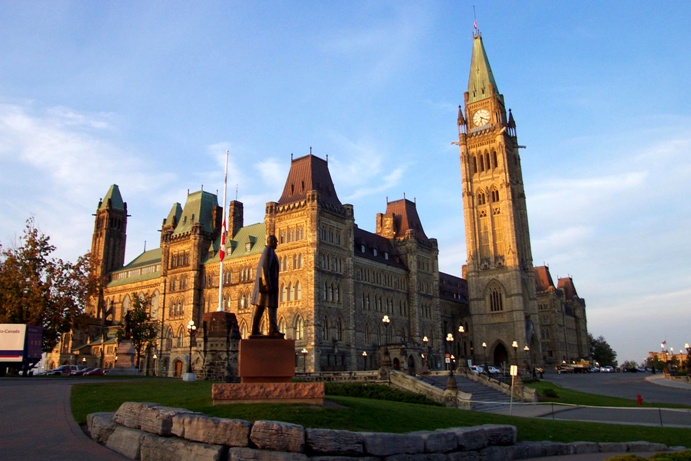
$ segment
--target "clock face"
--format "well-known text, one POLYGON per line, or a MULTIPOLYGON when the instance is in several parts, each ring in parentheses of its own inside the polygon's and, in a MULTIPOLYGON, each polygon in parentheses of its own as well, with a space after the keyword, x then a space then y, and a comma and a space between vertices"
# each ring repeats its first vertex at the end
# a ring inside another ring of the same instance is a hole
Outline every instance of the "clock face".
POLYGON ((473 120, 474 124, 476 127, 483 126, 489 123, 490 118, 490 114, 488 110, 485 109, 481 109, 474 113, 473 120))

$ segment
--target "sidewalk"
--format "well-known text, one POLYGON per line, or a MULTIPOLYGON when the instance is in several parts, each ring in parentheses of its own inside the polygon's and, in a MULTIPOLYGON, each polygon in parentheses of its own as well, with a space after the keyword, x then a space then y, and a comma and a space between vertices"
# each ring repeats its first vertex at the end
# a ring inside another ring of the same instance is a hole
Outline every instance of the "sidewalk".
POLYGON ((691 390, 691 382, 687 382, 665 378, 663 374, 654 374, 656 375, 651 375, 645 378, 646 381, 653 384, 672 388, 679 389, 691 390))

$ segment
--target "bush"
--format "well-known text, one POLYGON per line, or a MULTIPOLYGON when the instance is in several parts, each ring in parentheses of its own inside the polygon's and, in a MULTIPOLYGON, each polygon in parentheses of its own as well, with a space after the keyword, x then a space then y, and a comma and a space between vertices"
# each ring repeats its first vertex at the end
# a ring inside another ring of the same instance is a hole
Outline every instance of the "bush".
POLYGON ((542 391, 542 395, 545 397, 550 398, 559 398, 559 396, 557 392, 553 389, 551 388, 547 388, 542 391))
POLYGON ((686 450, 678 452, 671 452, 657 453, 650 457, 649 460, 658 461, 691 461, 691 450, 686 450))
POLYGON ((325 388, 326 395, 364 398, 382 400, 419 404, 438 406, 442 405, 422 395, 396 389, 380 384, 367 384, 369 385, 357 384, 326 383, 325 388))

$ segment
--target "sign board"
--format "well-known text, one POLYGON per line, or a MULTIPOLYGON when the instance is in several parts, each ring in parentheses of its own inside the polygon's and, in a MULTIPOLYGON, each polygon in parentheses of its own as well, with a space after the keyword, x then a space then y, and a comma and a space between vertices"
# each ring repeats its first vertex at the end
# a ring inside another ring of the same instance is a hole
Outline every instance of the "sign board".
POLYGON ((445 358, 445 363, 449 364, 451 361, 452 360, 448 357, 445 358))
POLYGON ((517 365, 511 365, 510 370, 510 376, 518 376, 518 369, 517 365))
POLYGON ((0 324, 0 361, 5 362, 23 362, 26 331, 27 324, 0 324))

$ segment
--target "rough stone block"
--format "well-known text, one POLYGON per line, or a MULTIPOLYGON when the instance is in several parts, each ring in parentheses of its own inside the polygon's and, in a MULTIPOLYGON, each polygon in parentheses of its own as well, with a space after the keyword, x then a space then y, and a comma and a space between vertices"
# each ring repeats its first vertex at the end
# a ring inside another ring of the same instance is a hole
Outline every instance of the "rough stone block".
POLYGON ((449 461, 480 461, 480 456, 479 452, 475 451, 463 451, 459 452, 448 453, 447 457, 449 461))
POLYGON ((168 436, 172 435, 173 419, 176 415, 187 414, 195 414, 188 410, 180 408, 175 408, 153 405, 155 406, 143 407, 140 413, 141 420, 140 425, 140 429, 146 432, 159 435, 168 436))
POLYGON ((545 448, 542 444, 534 442, 518 442, 513 446, 514 452, 514 459, 528 459, 544 457, 545 455, 545 448))
POLYGON ((153 403, 139 402, 124 402, 115 413, 114 422, 123 426, 135 429, 139 429, 141 426, 141 414, 143 410, 155 406, 153 403))
POLYGON ((250 434, 250 439, 259 449, 303 453, 305 448, 305 429, 301 426, 294 424, 272 421, 261 420, 255 422, 252 427, 250 434))
POLYGON ((119 426, 111 434, 105 444, 106 447, 123 455, 131 459, 140 459, 140 454, 141 440, 145 433, 139 430, 125 427, 119 426))
POLYGON ((324 383, 320 382, 290 383, 268 383, 215 383, 212 387, 212 398, 215 404, 256 403, 296 403, 323 404, 324 394, 324 383))
POLYGON ((487 443, 490 445, 498 445, 503 446, 515 444, 517 439, 517 430, 515 426, 505 425, 494 425, 488 424, 488 425, 479 426, 487 432, 487 443))
POLYGON ((363 433, 365 453, 370 455, 379 456, 390 456, 396 454, 409 454, 424 453, 424 440, 420 434, 404 434, 382 433, 363 433))
POLYGON ((666 445, 658 443, 654 443, 643 441, 636 441, 632 442, 627 442, 628 452, 646 452, 667 451, 668 447, 666 445))
POLYGON ((601 453, 622 453, 627 451, 627 443, 621 443, 609 442, 607 443, 599 443, 599 448, 601 453))
POLYGON ((252 426, 250 422, 237 419, 232 419, 214 418, 199 414, 177 414, 173 418, 172 434, 189 440, 211 444, 226 445, 230 447, 249 447, 249 436, 252 426))
POLYGON ((456 434, 458 449, 465 451, 476 451, 488 446, 487 431, 482 427, 463 427, 459 428, 450 428, 449 430, 456 434))
POLYGON ((306 440, 306 451, 311 454, 336 455, 360 455, 364 453, 364 437, 359 433, 342 430, 336 430, 313 428, 309 428, 305 430, 306 440))
POLYGON ((480 457, 480 461, 510 461, 514 459, 514 455, 513 446, 499 446, 495 445, 493 446, 489 446, 479 451, 480 457))
POLYGON ((92 439, 101 444, 105 444, 108 439, 117 426, 113 421, 114 413, 112 412, 102 412, 98 413, 92 413, 87 415, 87 427, 92 439))
POLYGON ((569 444, 558 442, 546 442, 540 442, 543 446, 545 450, 545 456, 558 456, 569 455, 574 454, 574 448, 569 444))
POLYGON ((600 453, 600 447, 598 443, 590 442, 586 442, 580 441, 582 442, 575 442, 571 443, 574 450, 574 454, 585 454, 600 453))
POLYGON ((305 454, 299 453, 287 452, 265 451, 248 448, 234 447, 229 449, 228 458, 229 461, 309 461, 309 458, 305 454))
POLYGON ((227 460, 227 447, 220 445, 214 445, 190 442, 181 439, 169 437, 162 437, 147 434, 142 438, 141 449, 141 460, 146 461, 194 460, 223 461, 227 460))
POLYGON ((423 438, 425 450, 426 453, 445 453, 453 451, 457 449, 458 445, 456 434, 451 431, 442 429, 434 431, 419 431, 412 434, 419 434, 423 438))
POLYGON ((386 457, 386 461, 447 461, 447 455, 440 453, 420 453, 418 454, 398 454, 386 457))

